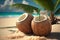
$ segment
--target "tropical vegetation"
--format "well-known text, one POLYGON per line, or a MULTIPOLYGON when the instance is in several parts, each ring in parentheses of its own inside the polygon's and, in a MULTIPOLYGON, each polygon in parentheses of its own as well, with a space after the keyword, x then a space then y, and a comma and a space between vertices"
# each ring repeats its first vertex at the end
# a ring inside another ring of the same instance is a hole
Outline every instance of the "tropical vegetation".
MULTIPOLYGON (((60 0, 56 0, 56 2, 55 3, 51 2, 54 0, 33 0, 33 2, 34 2, 39 5, 40 5, 46 9, 46 10, 50 11, 50 15, 51 23, 55 23, 58 22, 54 19, 56 19, 54 16, 54 12, 56 8, 58 5, 59 3, 60 5, 60 0)), ((26 12, 29 13, 33 13, 33 10, 37 10, 35 11, 40 14, 39 11, 40 13, 40 9, 36 7, 30 5, 22 4, 16 3, 18 4, 14 4, 11 6, 22 9, 26 12)))

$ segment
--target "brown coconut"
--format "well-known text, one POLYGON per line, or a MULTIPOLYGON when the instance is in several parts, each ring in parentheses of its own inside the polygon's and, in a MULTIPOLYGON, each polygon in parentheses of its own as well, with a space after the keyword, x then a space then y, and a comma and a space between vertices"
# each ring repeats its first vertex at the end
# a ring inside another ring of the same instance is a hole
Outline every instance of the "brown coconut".
POLYGON ((51 31, 51 24, 47 18, 46 16, 40 16, 40 20, 38 16, 36 17, 34 17, 33 21, 32 19, 32 23, 31 26, 32 24, 32 29, 34 33, 34 34, 42 36, 44 36, 48 35, 51 31))
POLYGON ((21 31, 25 33, 32 33, 31 24, 31 20, 32 22, 33 16, 30 14, 25 13, 21 15, 18 19, 16 23, 17 28, 21 31))

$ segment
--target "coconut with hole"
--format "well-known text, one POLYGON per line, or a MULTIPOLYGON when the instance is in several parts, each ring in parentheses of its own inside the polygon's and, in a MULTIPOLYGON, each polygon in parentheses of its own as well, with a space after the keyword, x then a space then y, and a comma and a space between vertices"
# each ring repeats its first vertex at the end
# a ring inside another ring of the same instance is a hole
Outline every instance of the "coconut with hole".
POLYGON ((34 34, 42 36, 45 36, 49 34, 50 32, 51 34, 51 27, 52 29, 50 21, 48 19, 45 15, 41 16, 40 17, 38 16, 34 17, 34 19, 33 19, 31 24, 33 32, 34 32, 34 34))
POLYGON ((32 33, 31 24, 31 20, 32 22, 33 16, 31 14, 25 13, 21 15, 18 19, 16 23, 17 28, 22 32, 25 33, 32 33))

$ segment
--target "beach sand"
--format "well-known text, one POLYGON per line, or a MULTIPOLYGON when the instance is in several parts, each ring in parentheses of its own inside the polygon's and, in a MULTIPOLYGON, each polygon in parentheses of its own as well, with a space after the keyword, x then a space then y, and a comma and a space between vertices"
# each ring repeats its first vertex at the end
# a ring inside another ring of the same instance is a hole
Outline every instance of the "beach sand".
MULTIPOLYGON (((13 40, 13 39, 7 39, 5 36, 9 35, 13 36, 10 34, 13 34, 13 32, 9 30, 16 30, 14 31, 18 30, 16 27, 16 22, 18 17, 7 17, 5 18, 0 18, 0 40, 13 40), (16 28, 3 28, 4 27, 13 27, 14 26, 16 28), (2 29, 1 28, 2 26, 2 29)), ((53 26, 52 24, 52 29, 51 33, 48 37, 47 36, 48 40, 60 40, 60 24, 54 24, 53 26)), ((16 39, 14 39, 14 40, 24 40, 20 38, 16 39)), ((20 32, 19 36, 20 35, 26 35, 20 32)), ((15 35, 18 34, 17 32, 15 35)), ((59 16, 59 18, 60 18, 60 17, 59 16)))
POLYGON ((0 27, 4 27, 11 26, 16 26, 16 22, 18 17, 7 17, 3 18, 0 18, 0 27))

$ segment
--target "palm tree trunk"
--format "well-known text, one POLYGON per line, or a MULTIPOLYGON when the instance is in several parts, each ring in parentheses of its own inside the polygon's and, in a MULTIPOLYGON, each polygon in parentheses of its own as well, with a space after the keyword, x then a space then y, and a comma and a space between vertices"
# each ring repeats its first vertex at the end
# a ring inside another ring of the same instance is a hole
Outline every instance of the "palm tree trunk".
POLYGON ((51 22, 51 24, 56 24, 57 22, 56 17, 55 19, 54 14, 51 10, 50 16, 51 22))

